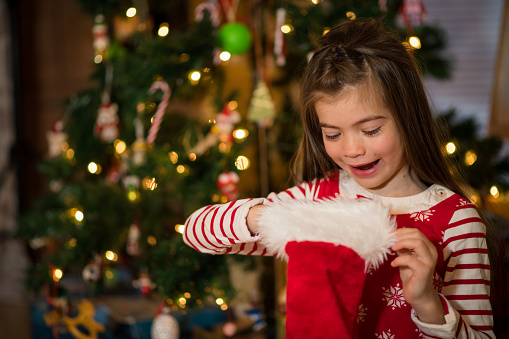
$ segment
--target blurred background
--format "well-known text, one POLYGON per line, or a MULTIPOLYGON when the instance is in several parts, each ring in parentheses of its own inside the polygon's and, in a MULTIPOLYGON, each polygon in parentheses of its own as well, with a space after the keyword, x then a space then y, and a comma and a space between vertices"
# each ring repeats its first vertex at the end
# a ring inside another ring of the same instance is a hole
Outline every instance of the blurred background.
MULTIPOLYGON (((488 213, 495 223, 504 247, 509 237, 509 5, 507 0, 476 1, 472 0, 244 0, 44 0, 0 0, 0 318, 1 338, 284 338, 284 311, 285 265, 274 258, 202 255, 183 244, 181 232, 187 216, 199 207, 246 197, 263 196, 295 184, 289 177, 289 162, 297 148, 301 131, 297 108, 299 78, 318 37, 340 20, 380 16, 388 27, 394 29, 417 57, 439 123, 449 134, 443 149, 458 162, 469 182, 470 200, 488 213)), ((495 328, 499 338, 507 338, 507 307, 501 296, 494 301, 495 328)), ((504 252, 499 271, 506 273, 507 257, 504 252)))

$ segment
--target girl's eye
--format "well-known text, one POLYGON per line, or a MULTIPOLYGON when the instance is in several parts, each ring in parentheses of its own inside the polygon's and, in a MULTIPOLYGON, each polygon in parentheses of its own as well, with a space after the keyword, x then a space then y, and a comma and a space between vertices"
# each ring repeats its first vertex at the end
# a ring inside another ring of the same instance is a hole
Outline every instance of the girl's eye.
POLYGON ((325 139, 328 141, 332 141, 338 138, 339 138, 340 134, 338 133, 339 134, 331 135, 325 135, 325 139))
POLYGON ((381 127, 379 127, 373 130, 368 131, 364 131, 363 133, 368 136, 372 136, 378 133, 381 129, 381 127))

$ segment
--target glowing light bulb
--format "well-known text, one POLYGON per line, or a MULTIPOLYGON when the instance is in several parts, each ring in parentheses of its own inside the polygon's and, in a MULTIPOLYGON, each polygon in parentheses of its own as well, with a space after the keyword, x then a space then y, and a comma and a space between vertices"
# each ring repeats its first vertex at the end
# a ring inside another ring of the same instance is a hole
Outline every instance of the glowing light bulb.
POLYGON ((282 33, 287 34, 293 31, 294 29, 294 27, 293 26, 288 24, 283 24, 285 25, 282 25, 280 29, 281 29, 282 33))
POLYGON ((155 236, 149 235, 147 238, 147 243, 152 246, 155 246, 157 244, 157 240, 155 236))
POLYGON ((179 174, 180 174, 184 173, 185 169, 186 168, 182 165, 178 165, 176 169, 179 174))
POLYGON ((169 153, 170 161, 174 164, 176 164, 178 161, 178 154, 175 152, 171 152, 169 153))
POLYGON ((408 41, 411 46, 416 49, 420 49, 421 47, 421 43, 419 38, 415 36, 413 36, 409 38, 409 41, 408 41))
POLYGON ((127 194, 128 199, 132 202, 134 202, 138 200, 139 198, 139 192, 132 190, 130 190, 127 194))
POLYGON ((216 300, 216 304, 218 305, 222 305, 224 304, 224 300, 221 298, 217 298, 216 300))
POLYGON ((450 143, 447 143, 446 147, 446 151, 450 154, 452 154, 456 151, 456 147, 454 143, 452 142, 448 142, 450 143))
POLYGON ((200 79, 201 77, 201 73, 197 71, 192 71, 194 72, 189 73, 189 80, 191 80, 191 85, 196 85, 200 79))
POLYGON ((84 215, 83 212, 78 210, 75 214, 75 219, 80 222, 84 219, 84 215))
POLYGON ((68 149, 66 153, 66 157, 69 159, 70 159, 74 158, 74 154, 75 154, 73 149, 68 149))
POLYGON ((115 151, 119 154, 122 154, 126 149, 126 143, 124 141, 117 139, 114 142, 115 151))
POLYGON ((233 100, 229 102, 228 103, 228 107, 230 110, 234 110, 238 108, 238 102, 233 100))
POLYGON ((499 192, 497 187, 496 186, 492 186, 490 189, 490 193, 494 198, 498 198, 499 196, 499 192))
POLYGON ((111 261, 117 261, 118 259, 118 255, 112 251, 111 252, 110 250, 105 253, 106 260, 107 259, 111 261))
POLYGON ((183 233, 185 229, 185 225, 179 224, 178 223, 175 227, 176 232, 181 233, 179 234, 183 234, 183 233))
POLYGON ((356 18, 356 14, 353 12, 350 11, 346 13, 346 17, 350 19, 351 20, 357 19, 356 18))
POLYGON ((110 280, 114 278, 114 275, 112 271, 108 269, 107 269, 104 274, 106 278, 110 280))
POLYGON ((153 189, 157 188, 157 183, 155 179, 156 178, 145 178, 142 183, 144 188, 151 190, 155 190, 153 189))
POLYGON ((169 27, 167 22, 161 24, 158 30, 158 35, 162 37, 167 36, 169 32, 169 27))
POLYGON ((88 166, 88 171, 93 174, 97 172, 97 168, 98 168, 96 163, 92 162, 90 162, 88 166))
POLYGON ((242 140, 246 138, 249 134, 249 132, 245 129, 235 129, 233 133, 234 138, 236 138, 238 140, 242 140))
POLYGON ((477 155, 472 151, 467 151, 465 155, 465 164, 468 166, 470 166, 475 163, 477 159, 477 155))
POLYGON ((240 170, 245 170, 249 168, 250 164, 250 162, 248 158, 244 156, 238 156, 235 162, 235 166, 240 170))
POLYGON ((72 238, 67 242, 67 246, 70 248, 72 248, 76 247, 77 240, 76 238, 72 238))
POLYGON ((57 268, 56 267, 53 271, 53 279, 56 283, 57 282, 63 277, 63 271, 61 269, 57 268))
POLYGON ((230 151, 230 147, 228 147, 228 146, 225 142, 221 142, 218 146, 219 151, 222 153, 228 153, 230 151))
POLYGON ((225 51, 221 52, 219 56, 220 60, 225 62, 229 60, 231 58, 231 54, 229 52, 225 51))
POLYGON ((136 12, 136 8, 132 7, 130 8, 126 11, 126 16, 129 17, 133 17, 135 16, 137 11, 136 12))

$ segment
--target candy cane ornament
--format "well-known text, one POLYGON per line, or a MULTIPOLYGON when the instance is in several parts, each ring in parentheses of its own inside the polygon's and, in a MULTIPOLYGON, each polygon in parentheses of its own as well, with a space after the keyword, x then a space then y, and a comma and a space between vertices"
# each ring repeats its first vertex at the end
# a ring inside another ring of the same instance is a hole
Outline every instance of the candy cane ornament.
POLYGON ((195 9, 195 21, 199 21, 203 20, 204 14, 205 11, 209 11, 210 17, 210 19, 214 27, 218 27, 218 24, 219 26, 221 20, 221 16, 219 12, 218 5, 216 1, 207 1, 209 2, 202 3, 198 5, 195 9))
POLYGON ((279 66, 285 66, 286 60, 284 53, 284 34, 280 28, 285 24, 286 16, 286 9, 282 8, 279 8, 276 13, 276 26, 275 30, 274 49, 274 54, 276 57, 276 64, 279 66))
POLYGON ((152 125, 149 130, 148 135, 146 140, 148 145, 152 145, 156 137, 160 127, 161 121, 162 123, 162 118, 168 105, 171 94, 171 90, 168 84, 164 81, 157 81, 152 84, 149 90, 149 94, 154 93, 158 88, 163 92, 163 96, 162 100, 158 106, 154 117, 152 125))

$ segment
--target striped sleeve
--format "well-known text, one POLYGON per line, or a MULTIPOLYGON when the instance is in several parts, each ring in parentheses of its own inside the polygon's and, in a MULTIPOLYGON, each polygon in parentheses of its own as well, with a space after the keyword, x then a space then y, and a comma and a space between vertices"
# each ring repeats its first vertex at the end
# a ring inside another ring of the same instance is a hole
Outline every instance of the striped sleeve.
POLYGON ((424 325, 423 331, 429 338, 455 338, 459 339, 468 338, 495 338, 493 330, 493 317, 491 305, 489 298, 490 294, 490 268, 485 233, 485 226, 473 205, 468 204, 458 208, 452 217, 444 233, 443 241, 444 257, 448 260, 442 290, 444 307, 446 314, 447 325, 439 325, 434 328, 424 325))
POLYGON ((271 193, 267 198, 247 199, 243 199, 221 204, 206 206, 192 213, 186 221, 183 236, 184 242, 198 251, 203 253, 216 254, 222 254, 271 255, 259 242, 259 236, 251 234, 247 226, 247 216, 250 208, 256 205, 277 201, 282 201, 294 199, 314 199, 320 186, 316 181, 312 183, 304 183, 279 193, 271 193))

